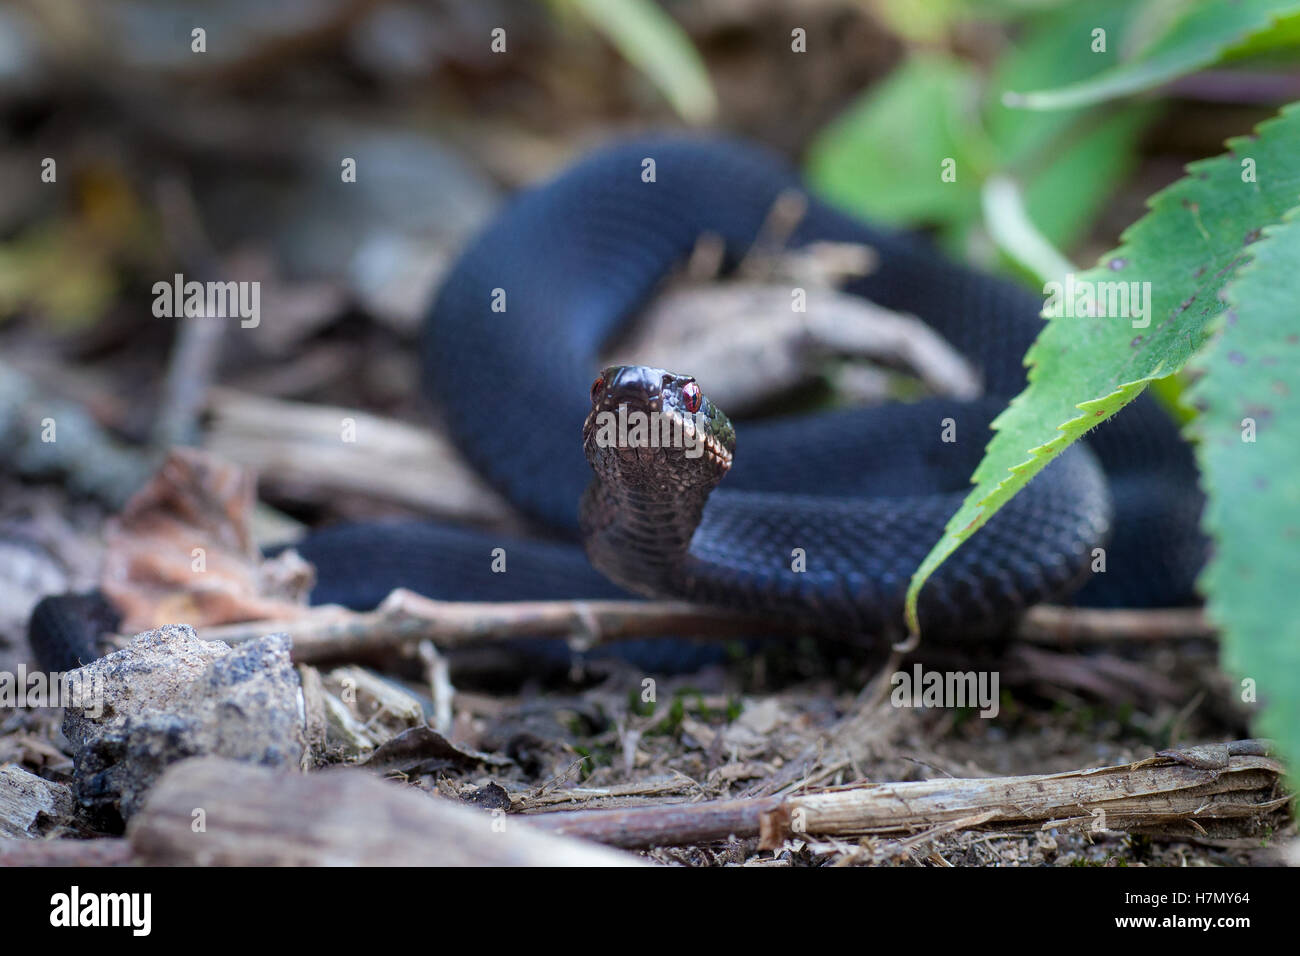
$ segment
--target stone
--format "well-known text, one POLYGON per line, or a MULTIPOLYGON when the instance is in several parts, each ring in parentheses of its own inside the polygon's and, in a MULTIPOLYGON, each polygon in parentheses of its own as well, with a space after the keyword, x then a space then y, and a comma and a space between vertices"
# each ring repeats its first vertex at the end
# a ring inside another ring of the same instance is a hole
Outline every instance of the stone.
POLYGON ((94 689, 90 701, 66 708, 63 730, 74 750, 74 795, 97 829, 119 831, 142 804, 151 786, 169 765, 192 756, 214 755, 265 766, 297 769, 304 763, 305 715, 300 681, 290 659, 290 639, 284 634, 271 635, 231 647, 222 642, 202 642, 187 625, 172 625, 142 633, 122 649, 79 669, 94 689))

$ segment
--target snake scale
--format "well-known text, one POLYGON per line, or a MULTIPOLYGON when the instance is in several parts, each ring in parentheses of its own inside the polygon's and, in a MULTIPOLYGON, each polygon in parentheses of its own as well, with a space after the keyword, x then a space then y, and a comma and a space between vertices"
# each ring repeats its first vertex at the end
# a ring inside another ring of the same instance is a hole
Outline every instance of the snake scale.
MULTIPOLYGON (((422 334, 423 384, 469 461, 546 534, 516 539, 431 522, 351 523, 315 531, 295 546, 319 571, 312 600, 370 608, 398 585, 439 598, 497 600, 618 597, 630 589, 814 622, 827 631, 879 640, 899 636, 907 581, 965 495, 995 415, 1025 384, 1024 354, 1042 324, 1040 299, 1017 285, 950 263, 917 236, 875 228, 811 198, 788 243, 795 248, 820 240, 867 244, 879 263, 846 291, 924 320, 970 361, 982 377, 985 397, 971 402, 945 398, 735 423, 734 432, 685 369, 601 368, 598 357, 706 233, 723 239, 732 264, 753 244, 774 201, 800 182, 778 159, 753 146, 718 138, 661 137, 621 143, 595 152, 541 186, 519 193, 460 257, 439 290, 422 334), (717 447, 730 443, 722 468, 714 452, 689 462, 665 452, 603 450, 580 440, 589 414, 625 403, 679 414, 698 403, 711 415, 702 425, 717 447), (505 548, 507 573, 494 573, 490 554, 505 548), (959 441, 942 441, 940 422, 953 419, 959 441), (646 158, 655 160, 653 182, 642 178, 646 158)), ((922 592, 920 615, 926 635, 988 635, 1036 602, 1068 596, 1097 606, 1166 606, 1189 602, 1206 547, 1197 525, 1201 506, 1192 454, 1167 415, 1144 395, 1063 453, 941 566, 922 592), (1089 573, 1095 547, 1106 547, 1106 573, 1089 573)), ((31 619, 32 644, 46 664, 65 666, 94 655, 86 641, 87 599, 64 596, 44 600, 31 619)), ((658 654, 629 649, 663 665, 672 643, 658 654)))

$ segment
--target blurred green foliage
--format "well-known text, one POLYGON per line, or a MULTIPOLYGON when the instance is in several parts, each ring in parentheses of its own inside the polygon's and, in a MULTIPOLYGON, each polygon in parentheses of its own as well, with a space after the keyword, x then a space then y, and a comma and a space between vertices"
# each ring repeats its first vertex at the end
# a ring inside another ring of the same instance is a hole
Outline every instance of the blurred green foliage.
POLYGON ((1138 138, 1155 111, 1146 105, 1121 104, 1107 110, 1034 113, 1005 107, 1001 94, 1008 88, 1070 83, 1117 62, 1117 46, 1133 13, 1133 5, 1119 0, 1058 7, 1026 17, 1017 27, 1020 38, 1011 42, 988 74, 949 54, 915 53, 890 79, 869 91, 816 139, 808 151, 807 168, 812 186, 837 205, 871 218, 897 224, 934 226, 949 250, 964 250, 981 220, 980 191, 985 180, 994 174, 1009 177, 1021 187, 1031 221, 1049 242, 1067 247, 1084 236, 1105 200, 1133 169, 1138 138), (1105 52, 1093 52, 1090 31, 1104 28, 1109 38, 1105 52), (941 179, 940 161, 956 159, 956 181, 941 179))
POLYGON ((551 0, 557 7, 575 12, 606 37, 627 60, 643 72, 656 86, 684 121, 694 124, 707 123, 715 118, 717 107, 716 97, 704 63, 685 32, 652 0, 551 0))
MULTIPOLYGON (((1009 91, 1004 95, 1008 104, 1036 110, 1055 110, 1089 105, 1117 97, 1150 90, 1159 85, 1225 59, 1238 58, 1295 44, 1300 34, 1300 5, 1282 0, 1203 0, 1175 5, 1176 15, 1167 18, 1163 29, 1134 56, 1083 81, 1026 93, 1009 91)), ((1146 9, 1164 12, 1169 4, 1145 4, 1146 9)))

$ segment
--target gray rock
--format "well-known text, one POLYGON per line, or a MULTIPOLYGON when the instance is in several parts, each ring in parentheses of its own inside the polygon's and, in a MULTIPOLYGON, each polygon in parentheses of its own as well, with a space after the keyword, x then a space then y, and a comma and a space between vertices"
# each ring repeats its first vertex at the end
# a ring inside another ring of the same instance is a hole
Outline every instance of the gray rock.
POLYGON ((95 827, 116 830, 138 810, 151 786, 167 766, 191 756, 215 755, 273 767, 299 767, 304 760, 304 716, 299 678, 290 661, 290 641, 286 635, 272 635, 231 648, 224 643, 199 641, 189 626, 173 625, 140 634, 128 646, 79 670, 82 679, 90 681, 90 701, 66 709, 63 730, 74 749, 74 793, 95 827))

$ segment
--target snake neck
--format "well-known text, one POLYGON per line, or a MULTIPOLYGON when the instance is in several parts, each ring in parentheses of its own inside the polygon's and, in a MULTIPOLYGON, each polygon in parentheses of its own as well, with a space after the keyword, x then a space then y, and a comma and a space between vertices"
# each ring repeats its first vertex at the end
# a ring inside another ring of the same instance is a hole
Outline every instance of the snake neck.
POLYGON ((635 593, 651 596, 680 592, 680 583, 688 562, 688 554, 693 536, 702 516, 705 500, 687 501, 670 489, 654 490, 624 488, 596 479, 588 486, 581 503, 580 518, 587 555, 593 566, 621 586, 635 593))

